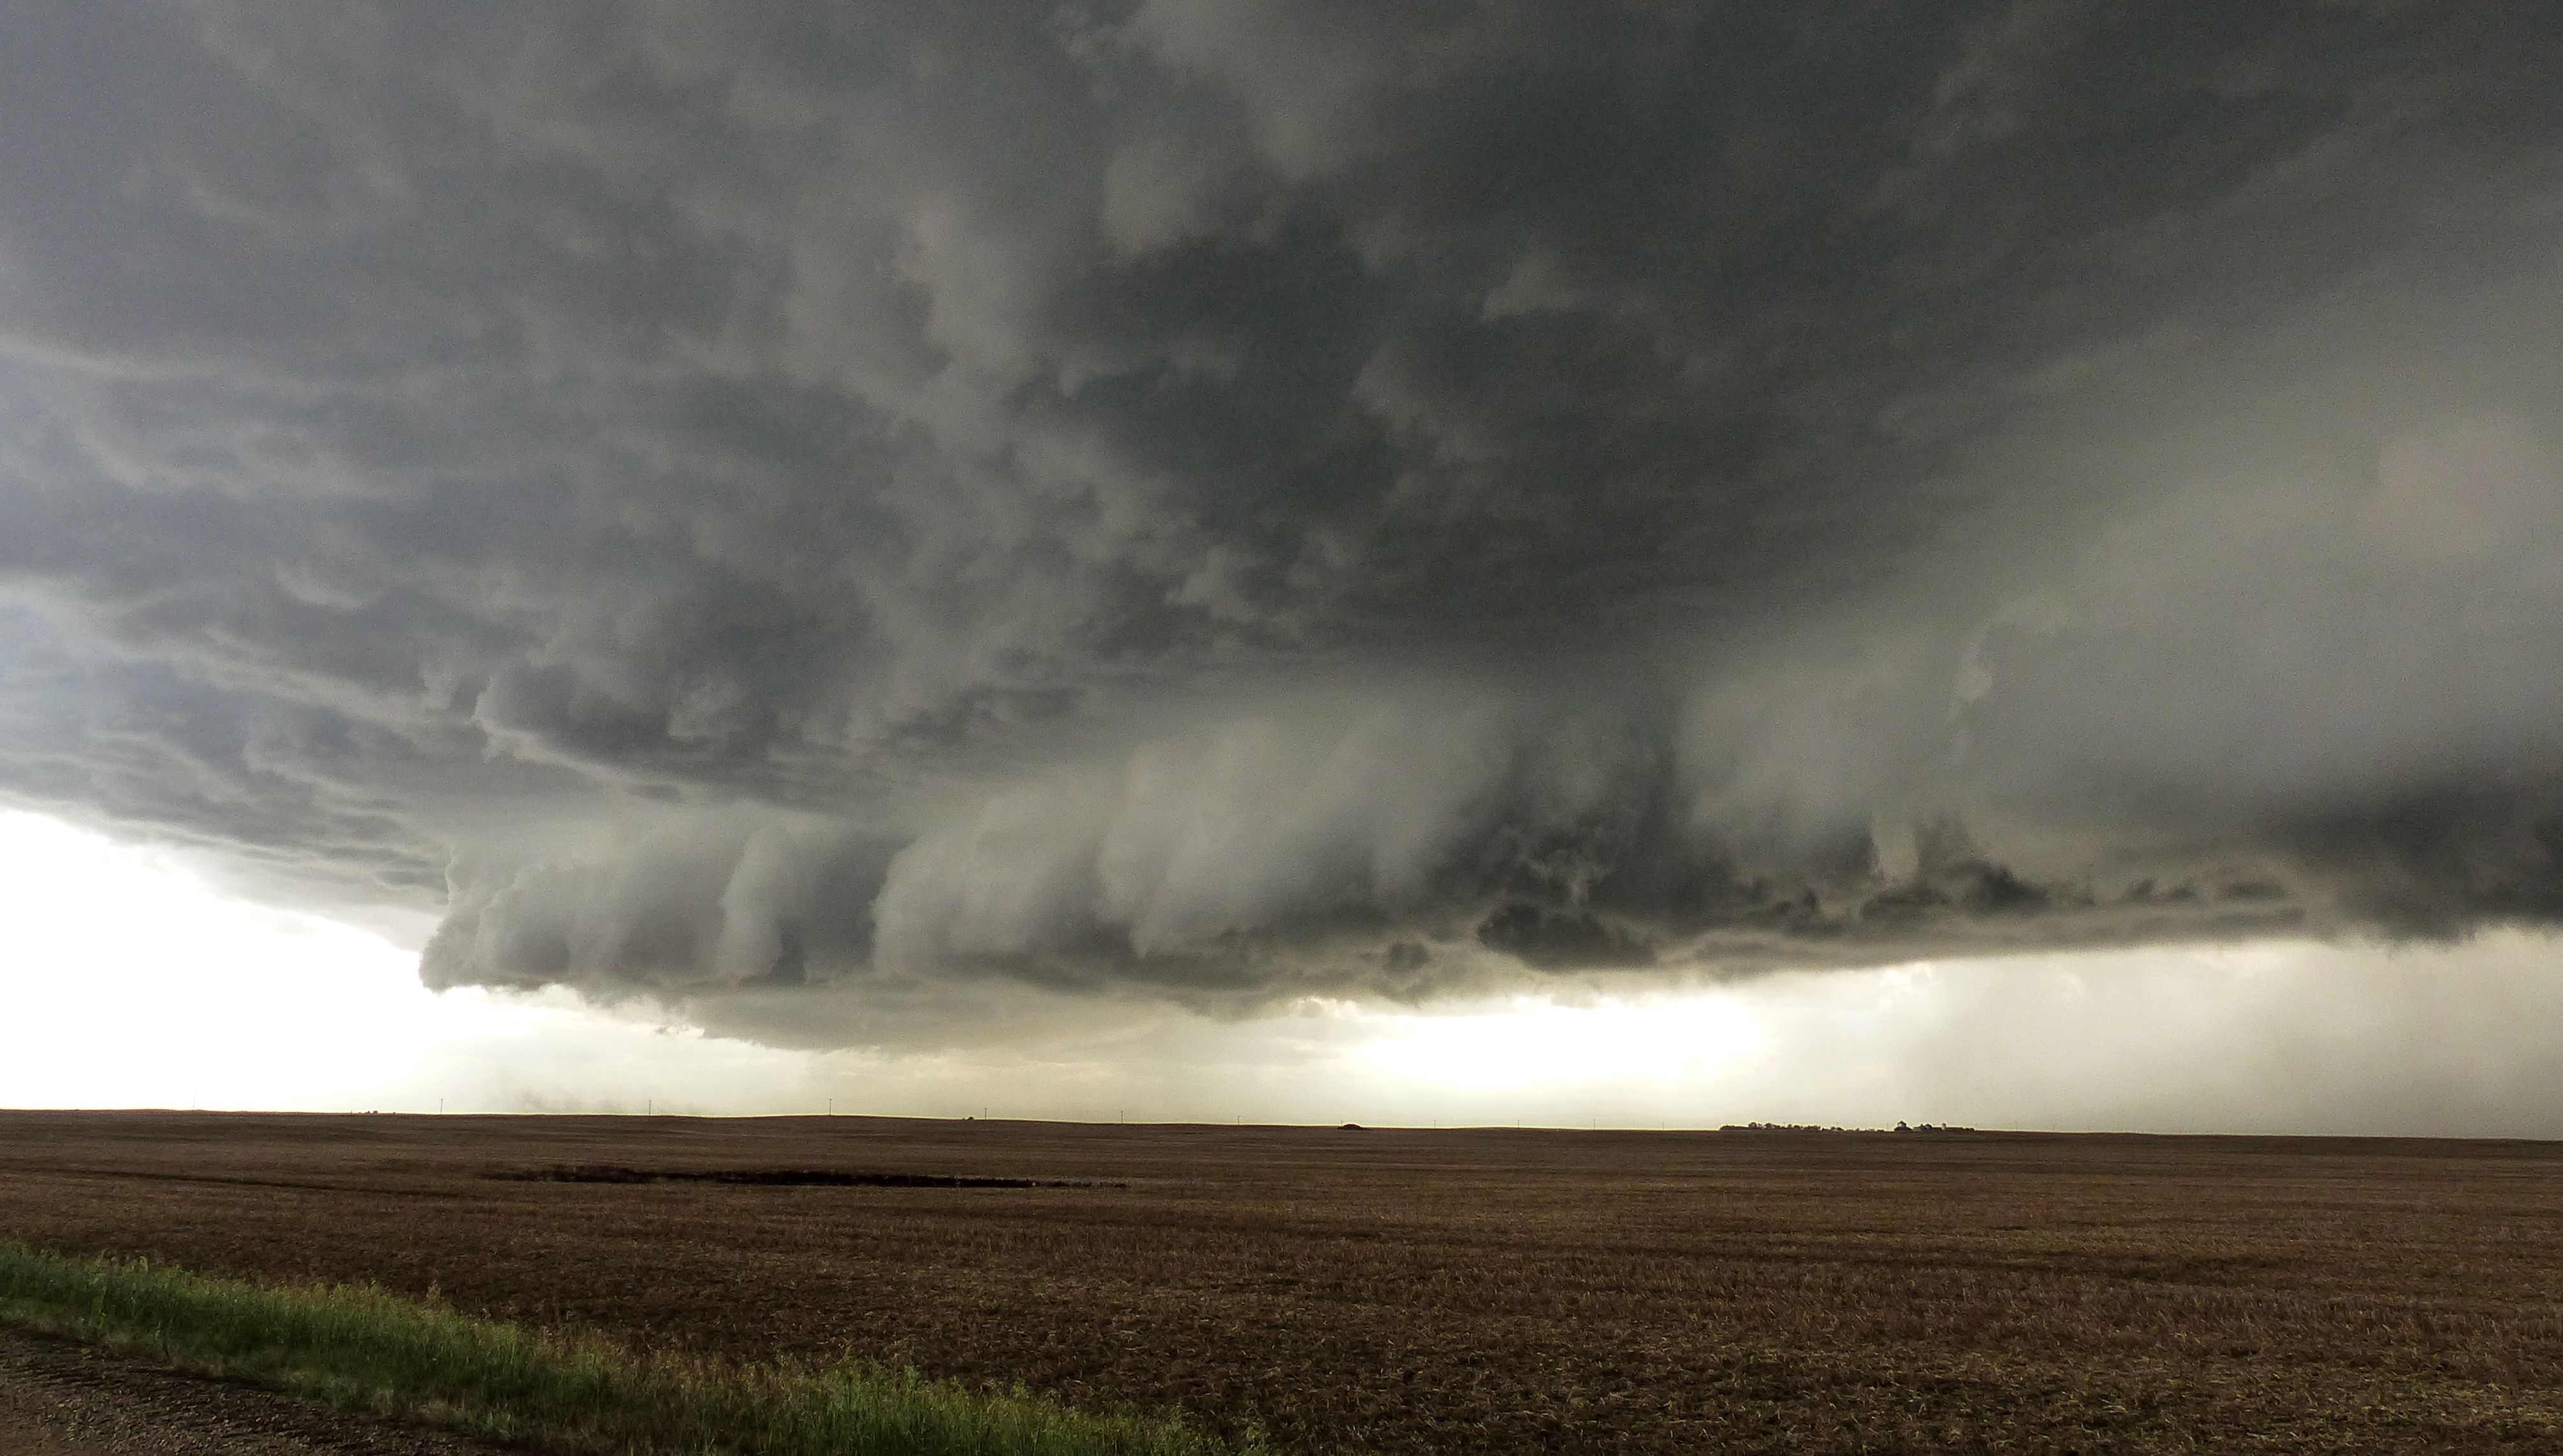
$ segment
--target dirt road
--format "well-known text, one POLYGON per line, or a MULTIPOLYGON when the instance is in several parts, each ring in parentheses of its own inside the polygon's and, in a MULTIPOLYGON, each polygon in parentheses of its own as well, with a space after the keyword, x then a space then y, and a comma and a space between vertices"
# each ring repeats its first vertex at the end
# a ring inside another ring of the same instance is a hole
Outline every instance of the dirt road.
POLYGON ((344 1414, 270 1391, 199 1378, 49 1338, 0 1326, 0 1452, 10 1456, 499 1456, 500 1448, 448 1435, 344 1414))

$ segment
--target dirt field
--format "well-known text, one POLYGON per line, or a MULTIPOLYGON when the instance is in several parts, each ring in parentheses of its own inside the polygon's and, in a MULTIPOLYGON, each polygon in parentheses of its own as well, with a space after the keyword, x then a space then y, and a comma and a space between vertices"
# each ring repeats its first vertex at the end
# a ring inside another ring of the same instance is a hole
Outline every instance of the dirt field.
POLYGON ((2082 1137, 1158 1128, 894 1121, 0 1114, 0 1235, 68 1253, 129 1252, 255 1278, 370 1280, 505 1317, 749 1358, 857 1353, 973 1380, 1024 1383, 1080 1403, 1182 1407, 1230 1430, 1249 1420, 1300 1451, 2563 1450, 2563 1144, 2082 1137))

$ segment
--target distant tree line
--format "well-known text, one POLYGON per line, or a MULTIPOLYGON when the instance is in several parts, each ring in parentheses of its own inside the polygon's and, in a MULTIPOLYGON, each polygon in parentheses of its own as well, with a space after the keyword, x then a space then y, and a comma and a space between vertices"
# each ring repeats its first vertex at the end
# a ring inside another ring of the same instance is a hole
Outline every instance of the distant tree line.
MULTIPOLYGON (((1839 1126, 1779 1123, 1751 1122, 1739 1125, 1733 1124, 1724 1125, 1718 1130, 1727 1133, 1820 1133, 1825 1134, 1875 1133, 1887 1130, 1872 1128, 1847 1128, 1839 1126)), ((1895 1133, 1970 1133, 1978 1131, 1975 1127, 1950 1124, 1927 1124, 1913 1125, 1899 1120, 1891 1131, 1895 1133)))

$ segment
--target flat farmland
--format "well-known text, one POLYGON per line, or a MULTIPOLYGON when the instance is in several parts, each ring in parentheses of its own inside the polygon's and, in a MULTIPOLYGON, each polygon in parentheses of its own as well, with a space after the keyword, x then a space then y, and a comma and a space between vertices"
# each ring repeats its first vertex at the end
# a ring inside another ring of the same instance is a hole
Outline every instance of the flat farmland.
POLYGON ((2563 1450, 2563 1144, 2043 1136, 1147 1127, 827 1118, 748 1120, 0 1113, 0 1236, 62 1253, 142 1255, 210 1273, 284 1281, 365 1281, 505 1319, 606 1334, 635 1347, 759 1360, 855 1355, 1102 1407, 1168 1408, 1298 1451, 2563 1450))

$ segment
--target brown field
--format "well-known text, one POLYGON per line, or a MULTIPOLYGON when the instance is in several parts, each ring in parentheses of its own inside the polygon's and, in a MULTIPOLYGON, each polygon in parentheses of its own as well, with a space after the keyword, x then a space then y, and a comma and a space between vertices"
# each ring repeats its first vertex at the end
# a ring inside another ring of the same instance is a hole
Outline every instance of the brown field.
POLYGON ((1256 1422, 1285 1449, 1473 1452, 1940 1450, 2563 1450, 2563 1144, 1953 1135, 1337 1130, 819 1119, 450 1118, 0 1113, 0 1236, 63 1252, 143 1254, 211 1273, 289 1280, 369 1280, 501 1317, 751 1359, 855 1353, 969 1380, 1025 1384, 1081 1404, 1183 1408, 1224 1430, 1256 1422))

